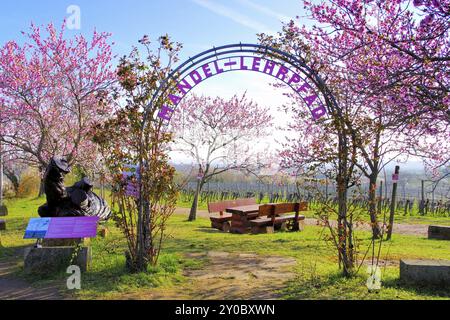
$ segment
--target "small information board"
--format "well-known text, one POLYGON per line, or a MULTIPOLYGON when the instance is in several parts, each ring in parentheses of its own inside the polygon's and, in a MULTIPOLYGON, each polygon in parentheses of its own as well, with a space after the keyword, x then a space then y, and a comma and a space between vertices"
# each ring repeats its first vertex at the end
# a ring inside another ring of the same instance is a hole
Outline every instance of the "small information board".
POLYGON ((125 192, 127 196, 137 198, 139 197, 139 187, 137 182, 139 178, 139 166, 137 165, 124 165, 124 170, 123 168, 122 176, 123 178, 126 182, 125 192))
POLYGON ((99 218, 97 217, 69 217, 65 218, 31 218, 25 232, 24 239, 65 239, 88 238, 92 238, 96 237, 97 231, 97 225, 99 218))
POLYGON ((30 220, 26 230, 25 233, 24 239, 35 239, 44 238, 46 234, 50 224, 51 218, 32 218, 30 220))

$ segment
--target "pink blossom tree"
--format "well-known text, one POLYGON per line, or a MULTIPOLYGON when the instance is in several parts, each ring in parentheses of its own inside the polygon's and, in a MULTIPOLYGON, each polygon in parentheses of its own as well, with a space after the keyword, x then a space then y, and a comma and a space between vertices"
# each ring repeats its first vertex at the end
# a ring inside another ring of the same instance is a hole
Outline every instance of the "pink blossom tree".
POLYGON ((116 100, 118 108, 108 120, 95 127, 94 140, 99 146, 109 173, 110 181, 114 187, 112 191, 113 210, 112 214, 114 220, 125 236, 129 249, 125 252, 127 268, 133 272, 146 272, 149 265, 156 265, 167 236, 167 222, 175 210, 178 193, 178 188, 174 180, 176 170, 169 163, 169 158, 167 154, 169 144, 172 140, 172 133, 165 131, 162 119, 156 117, 162 106, 162 102, 151 103, 152 98, 173 69, 173 65, 179 61, 179 53, 182 48, 182 44, 175 42, 166 33, 153 42, 148 35, 139 40, 142 49, 134 47, 129 55, 121 58, 117 71, 120 87, 116 100), (129 165, 138 165, 134 178, 124 181, 123 173, 129 165), (130 182, 135 191, 129 191, 130 182), (146 52, 145 58, 140 52, 146 52))
POLYGON ((175 143, 174 150, 181 152, 193 161, 198 167, 198 176, 196 190, 189 217, 190 221, 196 220, 196 215, 199 195, 204 185, 214 177, 229 170, 237 170, 251 172, 263 166, 259 153, 252 146, 257 138, 263 137, 271 126, 272 117, 268 113, 268 109, 259 106, 254 102, 248 99, 245 94, 241 97, 235 96, 228 100, 218 97, 214 98, 194 95, 184 99, 172 118, 175 134, 175 143))
POLYGON ((110 34, 94 32, 90 42, 80 35, 70 39, 65 38, 65 23, 59 31, 50 23, 46 28, 46 35, 39 26, 32 25, 29 33, 22 33, 27 40, 21 45, 14 41, 7 42, 0 50, 0 141, 12 151, 17 153, 30 165, 37 166, 41 171, 46 167, 50 157, 56 154, 66 156, 70 164, 88 165, 97 156, 96 148, 90 138, 90 131, 94 124, 100 121, 110 113, 111 109, 108 99, 108 91, 115 80, 115 74, 111 64, 112 56, 111 47, 108 41, 110 34))
POLYGON ((342 96, 342 92, 351 91, 352 102, 347 99, 339 99, 340 104, 351 102, 352 116, 346 120, 348 131, 358 148, 361 161, 354 163, 370 181, 369 195, 370 213, 375 233, 379 233, 375 216, 375 193, 378 174, 386 164, 404 154, 412 154, 419 155, 436 163, 445 163, 448 149, 448 116, 446 112, 449 104, 444 101, 448 86, 444 85, 448 78, 448 69, 444 64, 448 55, 448 22, 442 6, 430 1, 421 1, 424 8, 422 12, 428 16, 424 19, 414 19, 407 1, 336 1, 320 4, 304 1, 306 7, 314 20, 321 24, 321 28, 298 28, 292 22, 284 28, 284 41, 286 49, 302 57, 315 67, 328 82, 336 97, 342 96), (433 29, 428 25, 434 24, 433 29))
POLYGON ((447 144, 450 118, 449 108, 450 50, 449 32, 450 28, 450 1, 417 0, 413 1, 405 0, 370 1, 364 0, 341 0, 318 4, 304 0, 305 6, 315 20, 326 27, 307 31, 303 28, 302 32, 315 49, 331 57, 335 63, 341 62, 353 75, 353 80, 349 83, 356 91, 370 95, 373 101, 380 98, 390 102, 382 107, 385 112, 396 116, 396 120, 404 124, 397 129, 408 137, 429 136, 431 143, 422 143, 415 140, 410 143, 411 148, 405 152, 421 156, 434 168, 444 165, 449 161, 447 144))
MULTIPOLYGON (((305 6, 318 25, 312 28, 299 28, 292 22, 286 25, 278 37, 261 35, 261 42, 279 47, 296 55, 321 76, 332 91, 342 111, 340 115, 333 115, 330 123, 313 123, 301 114, 301 101, 293 108, 296 116, 291 128, 300 135, 288 141, 282 154, 285 166, 307 166, 319 167, 331 163, 346 161, 350 164, 347 179, 355 168, 371 180, 369 208, 375 236, 379 233, 375 213, 375 193, 378 174, 386 164, 402 154, 418 154, 414 150, 420 148, 422 155, 443 162, 442 151, 447 150, 445 144, 448 139, 448 35, 447 2, 422 1, 426 8, 421 12, 428 16, 423 20, 415 18, 408 1, 355 1, 340 0, 320 3, 304 1, 305 6), (346 135, 347 153, 340 153, 337 145, 338 137, 346 135), (343 127, 333 126, 332 123, 342 123, 343 127)), ((338 210, 338 221, 344 221, 343 225, 338 224, 336 243, 341 257, 351 262, 351 221, 343 210, 338 210)), ((337 181, 338 188, 349 187, 353 183, 341 184, 337 181)), ((351 270, 351 263, 346 266, 344 261, 344 274, 351 270)), ((339 170, 336 164, 334 176, 339 177, 339 170)), ((345 196, 338 201, 342 207, 345 196)))

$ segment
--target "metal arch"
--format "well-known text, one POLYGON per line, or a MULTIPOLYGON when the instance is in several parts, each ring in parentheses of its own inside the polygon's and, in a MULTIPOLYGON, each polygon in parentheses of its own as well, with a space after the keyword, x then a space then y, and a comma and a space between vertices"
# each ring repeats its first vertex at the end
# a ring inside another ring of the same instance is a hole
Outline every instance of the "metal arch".
MULTIPOLYGON (((296 88, 291 84, 287 84, 285 85, 289 87, 294 91, 296 91, 296 88)), ((186 95, 192 90, 196 87, 194 85, 191 89, 187 90, 186 89, 185 95, 186 95)), ((233 70, 223 71, 223 73, 227 73, 235 71, 242 71, 238 69, 237 70, 233 70)), ((305 99, 302 95, 298 94, 298 97, 306 103, 305 99)), ((267 74, 267 76, 272 77, 278 80, 279 80, 276 76, 271 74, 267 74)), ((225 60, 223 59, 230 59, 227 57, 223 58, 220 59, 215 61, 225 60)), ((245 56, 246 58, 247 57, 249 56, 245 56)), ((291 70, 292 72, 292 69, 288 69, 291 70)), ((248 71, 252 72, 251 70, 248 71)), ((244 56, 240 56, 243 57, 244 57, 244 56)))
POLYGON ((154 94, 151 100, 145 109, 143 122, 142 126, 145 128, 148 118, 148 114, 151 107, 166 91, 171 89, 170 81, 180 78, 185 73, 203 62, 216 57, 217 59, 221 56, 237 53, 244 53, 261 54, 263 57, 267 55, 289 64, 294 68, 298 70, 314 83, 318 90, 323 96, 326 101, 325 105, 329 114, 339 110, 338 105, 333 95, 319 75, 315 72, 306 64, 291 54, 276 48, 271 47, 258 44, 240 44, 234 44, 226 45, 209 49, 191 57, 172 71, 162 83, 154 94))

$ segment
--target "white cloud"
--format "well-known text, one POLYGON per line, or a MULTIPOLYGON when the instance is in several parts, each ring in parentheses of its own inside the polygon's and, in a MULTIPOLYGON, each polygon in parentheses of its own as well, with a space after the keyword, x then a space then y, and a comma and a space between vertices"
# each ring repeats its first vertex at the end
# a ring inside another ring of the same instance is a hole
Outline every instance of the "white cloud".
POLYGON ((249 0, 235 0, 242 4, 258 11, 268 16, 275 18, 280 21, 285 22, 289 22, 292 18, 285 15, 281 13, 277 12, 270 8, 259 4, 249 0))
POLYGON ((205 8, 212 12, 213 12, 221 16, 229 19, 241 25, 249 28, 259 33, 263 32, 273 34, 275 32, 265 25, 226 6, 206 0, 191 0, 196 4, 205 8))
POLYGON ((273 9, 262 5, 250 0, 234 0, 236 1, 243 5, 244 5, 270 17, 272 17, 276 19, 280 22, 287 23, 293 20, 295 25, 299 27, 300 27, 298 21, 296 21, 295 17, 290 17, 286 15, 279 12, 274 11, 273 9))

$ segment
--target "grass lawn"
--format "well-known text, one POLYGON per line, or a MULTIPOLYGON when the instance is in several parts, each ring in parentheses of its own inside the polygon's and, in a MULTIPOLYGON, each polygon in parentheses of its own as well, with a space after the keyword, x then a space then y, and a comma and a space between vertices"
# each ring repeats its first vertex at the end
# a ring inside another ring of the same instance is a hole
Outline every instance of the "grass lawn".
MULTIPOLYGON (((415 236, 394 235, 392 241, 383 243, 381 258, 389 262, 382 269, 383 288, 377 293, 369 293, 365 285, 367 277, 365 264, 360 270, 359 275, 352 279, 345 279, 340 276, 335 252, 331 245, 320 239, 321 227, 307 226, 305 231, 297 233, 282 232, 264 235, 238 235, 221 233, 211 229, 207 219, 200 219, 192 223, 186 222, 186 217, 175 215, 170 220, 168 228, 170 236, 167 240, 158 266, 150 268, 148 273, 128 274, 124 268, 125 262, 124 253, 126 244, 120 232, 109 221, 108 226, 110 233, 107 237, 92 239, 93 263, 91 270, 82 276, 82 289, 73 296, 80 299, 115 299, 126 298, 131 294, 145 296, 149 293, 182 291, 189 286, 191 290, 206 290, 207 288, 195 287, 186 275, 185 270, 207 270, 209 261, 207 257, 199 258, 187 258, 186 254, 214 251, 237 253, 255 253, 261 256, 278 256, 294 258, 297 263, 290 271, 295 273, 295 278, 291 280, 278 292, 283 299, 450 299, 450 288, 416 287, 405 286, 398 281, 399 275, 398 259, 406 258, 450 259, 450 242, 446 241, 429 240, 415 236)), ((63 291, 67 274, 55 274, 46 279, 38 279, 25 276, 21 271, 23 260, 17 251, 25 246, 32 245, 34 241, 22 240, 24 230, 30 217, 36 217, 37 207, 44 202, 43 199, 21 199, 8 202, 9 216, 6 217, 8 231, 1 231, 0 261, 16 261, 15 276, 32 282, 33 286, 45 285, 49 280, 60 284, 63 291)), ((370 234, 362 231, 357 233, 360 240, 360 250, 365 252, 370 243, 370 234)))

